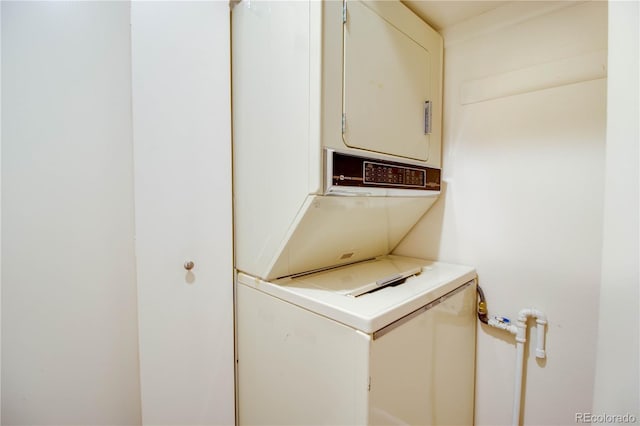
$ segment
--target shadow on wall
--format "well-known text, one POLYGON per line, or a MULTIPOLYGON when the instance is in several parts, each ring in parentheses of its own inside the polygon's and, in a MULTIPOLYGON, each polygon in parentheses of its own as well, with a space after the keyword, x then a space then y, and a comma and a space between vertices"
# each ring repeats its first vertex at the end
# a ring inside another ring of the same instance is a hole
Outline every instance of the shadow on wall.
MULTIPOLYGON (((441 181, 441 195, 434 204, 407 234, 396 247, 393 251, 393 254, 404 256, 415 257, 434 260, 439 259, 441 242, 443 230, 443 224, 446 205, 451 203, 447 198, 447 193, 448 183, 445 181, 441 181)), ((453 208, 450 204, 449 209, 453 208)))

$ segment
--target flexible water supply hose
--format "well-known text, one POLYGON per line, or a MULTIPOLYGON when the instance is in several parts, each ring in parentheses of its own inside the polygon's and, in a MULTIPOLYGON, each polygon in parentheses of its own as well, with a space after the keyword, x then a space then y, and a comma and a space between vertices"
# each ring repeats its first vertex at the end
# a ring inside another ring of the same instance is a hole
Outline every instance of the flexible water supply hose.
POLYGON ((488 310, 484 293, 481 287, 478 284, 476 287, 479 299, 477 310, 478 318, 483 324, 488 324, 488 310))

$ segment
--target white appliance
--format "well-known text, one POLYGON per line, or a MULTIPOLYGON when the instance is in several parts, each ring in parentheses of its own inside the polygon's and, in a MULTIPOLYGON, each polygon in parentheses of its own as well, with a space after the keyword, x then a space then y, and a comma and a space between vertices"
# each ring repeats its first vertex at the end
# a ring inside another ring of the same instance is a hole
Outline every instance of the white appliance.
POLYGON ((388 255, 435 201, 440 193, 442 37, 399 2, 318 1, 277 2, 244 0, 232 9, 232 82, 234 158, 234 234, 237 277, 236 290, 237 371, 239 424, 420 424, 468 424, 472 422, 475 330, 475 292, 474 269, 388 255))
POLYGON ((350 263, 389 253, 436 199, 440 190, 442 37, 399 2, 245 1, 236 4, 232 11, 232 70, 235 236, 237 270, 268 280, 316 269, 350 263), (372 170, 371 183, 363 183, 363 174, 352 173, 353 181, 339 178, 350 173, 337 171, 332 157, 340 154, 364 158, 372 170), (394 182, 401 175, 408 178, 402 183, 394 182))
POLYGON ((237 297, 238 404, 239 424, 303 425, 312 424, 348 425, 473 425, 476 294, 475 272, 472 268, 395 256, 385 257, 313 274, 267 282, 242 273, 238 274, 237 297), (410 275, 403 284, 397 283, 405 273, 410 275))

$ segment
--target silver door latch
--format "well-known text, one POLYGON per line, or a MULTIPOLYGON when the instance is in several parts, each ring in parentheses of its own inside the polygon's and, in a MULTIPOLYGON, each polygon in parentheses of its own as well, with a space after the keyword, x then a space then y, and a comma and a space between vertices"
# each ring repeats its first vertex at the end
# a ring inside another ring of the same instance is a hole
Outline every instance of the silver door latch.
POLYGON ((432 114, 431 109, 431 101, 425 101, 424 106, 424 134, 426 135, 431 133, 431 118, 432 114))

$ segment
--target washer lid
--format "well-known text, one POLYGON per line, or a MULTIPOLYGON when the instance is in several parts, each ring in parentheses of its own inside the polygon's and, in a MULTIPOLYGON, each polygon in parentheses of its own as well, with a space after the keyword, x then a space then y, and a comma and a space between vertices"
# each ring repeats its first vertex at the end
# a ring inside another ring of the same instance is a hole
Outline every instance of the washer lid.
POLYGON ((354 297, 360 297, 388 286, 394 286, 403 283, 408 277, 420 275, 425 261, 401 257, 383 257, 369 260, 341 267, 309 274, 301 274, 274 282, 292 288, 315 288, 333 292, 343 295, 354 297))
POLYGON ((372 333, 435 300, 476 277, 475 270, 469 266, 454 265, 420 259, 389 255, 363 262, 306 275, 289 277, 271 282, 266 282, 242 273, 238 273, 238 283, 250 286, 279 298, 367 333, 372 333), (403 283, 394 283, 392 277, 401 277, 409 275, 403 283))

